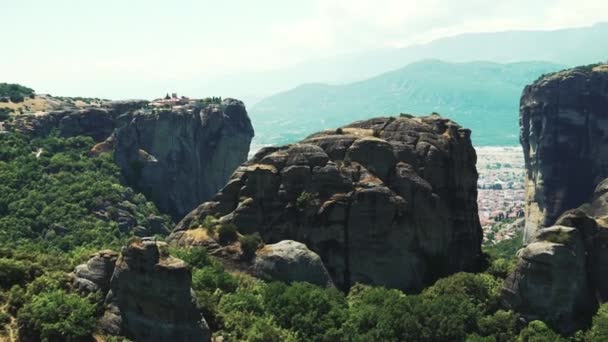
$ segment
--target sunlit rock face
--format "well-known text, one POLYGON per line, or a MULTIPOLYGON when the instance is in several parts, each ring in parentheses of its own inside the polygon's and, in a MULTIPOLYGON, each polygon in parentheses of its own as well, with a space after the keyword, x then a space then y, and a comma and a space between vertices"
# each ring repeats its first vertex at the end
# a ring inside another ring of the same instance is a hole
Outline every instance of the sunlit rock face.
POLYGON ((202 204, 182 220, 169 238, 169 242, 183 245, 191 234, 185 234, 190 229, 196 229, 208 215, 219 217, 221 222, 235 224, 243 235, 258 232, 268 244, 288 239, 301 242, 320 256, 335 284, 344 289, 357 282, 410 290, 419 290, 439 277, 453 272, 478 269, 482 234, 477 213, 476 156, 470 140, 470 131, 445 118, 435 115, 417 118, 403 115, 399 117, 386 117, 357 122, 338 129, 314 134, 297 144, 263 149, 236 170, 224 188, 209 201, 202 204))
POLYGON ((543 77, 533 84, 526 87, 521 98, 520 117, 520 138, 524 151, 526 167, 526 218, 525 241, 531 242, 539 229, 553 225, 558 217, 566 210, 578 207, 590 199, 596 185, 608 175, 608 66, 601 65, 593 67, 582 67, 564 71, 543 77))

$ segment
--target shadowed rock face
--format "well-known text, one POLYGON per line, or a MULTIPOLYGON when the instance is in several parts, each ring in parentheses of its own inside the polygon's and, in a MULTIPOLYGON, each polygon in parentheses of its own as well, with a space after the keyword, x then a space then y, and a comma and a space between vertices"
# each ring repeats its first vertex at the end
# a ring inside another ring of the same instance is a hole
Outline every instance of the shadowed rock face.
POLYGON ((515 271, 506 280, 502 295, 504 305, 521 313, 523 318, 529 321, 539 319, 545 321, 555 329, 564 333, 572 333, 588 324, 597 306, 608 300, 608 244, 608 179, 597 186, 590 203, 583 205, 577 209, 568 210, 557 219, 555 226, 540 229, 529 244, 518 252, 519 260, 515 271))
POLYGON ((210 341, 210 331, 204 319, 198 311, 193 300, 191 288, 191 274, 186 264, 181 260, 165 255, 166 244, 153 241, 143 241, 129 244, 122 252, 116 264, 110 283, 110 288, 105 301, 105 312, 99 323, 102 330, 111 335, 122 335, 138 341, 210 341))
POLYGON ((443 275, 462 270, 474 270, 478 266, 482 233, 478 219, 476 199, 476 156, 470 141, 470 132, 447 119, 433 115, 421 118, 379 118, 357 122, 337 130, 314 134, 298 144, 263 149, 250 160, 237 169, 223 189, 210 201, 202 204, 185 217, 176 227, 168 241, 184 245, 185 230, 197 228, 207 215, 221 217, 220 222, 235 224, 243 234, 259 232, 268 244, 288 239, 302 242, 321 257, 335 284, 345 288, 357 282, 380 285, 407 290, 418 290, 443 275))
POLYGON ((525 88, 521 101, 520 113, 521 141, 523 147, 527 172, 526 177, 526 227, 524 237, 527 242, 532 241, 538 229, 553 225, 558 217, 566 210, 578 207, 590 199, 596 185, 608 175, 608 66, 604 65, 592 68, 586 67, 568 70, 544 77, 525 88))
POLYGON ((212 197, 215 192, 223 186, 236 167, 246 159, 253 134, 253 129, 243 103, 232 99, 227 99, 220 105, 213 105, 202 111, 186 112, 175 112, 167 111, 154 114, 135 112, 129 122, 117 130, 112 142, 115 147, 115 158, 129 184, 145 194, 149 198, 162 210, 169 213, 176 219, 181 218, 200 203, 212 197))

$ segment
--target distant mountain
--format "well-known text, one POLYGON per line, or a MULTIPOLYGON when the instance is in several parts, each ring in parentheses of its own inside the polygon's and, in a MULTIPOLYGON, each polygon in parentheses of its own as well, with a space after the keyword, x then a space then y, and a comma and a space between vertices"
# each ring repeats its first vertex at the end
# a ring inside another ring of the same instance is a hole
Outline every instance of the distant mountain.
POLYGON ((344 85, 306 84, 262 100, 250 110, 256 132, 255 145, 280 144, 296 141, 315 131, 339 126, 351 121, 379 115, 394 115, 400 113, 427 114, 434 111, 448 117, 473 130, 472 140, 475 145, 514 145, 518 143, 518 121, 519 99, 524 86, 532 82, 543 74, 563 69, 563 65, 544 62, 524 62, 505 64, 486 62, 452 63, 435 60, 427 60, 410 64, 403 68, 366 80, 344 85))
POLYGON ((363 80, 404 66, 410 63, 426 59, 438 59, 450 62, 491 61, 501 63, 509 63, 527 61, 547 61, 568 66, 582 65, 608 60, 608 44, 603 44, 608 36, 608 22, 580 28, 571 28, 549 31, 512 31, 462 34, 435 40, 429 43, 397 49, 384 49, 311 61, 283 69, 253 73, 244 73, 198 82, 197 87, 209 87, 204 93, 215 92, 219 94, 243 98, 249 105, 263 97, 306 83, 319 82, 334 84, 341 84, 363 80))

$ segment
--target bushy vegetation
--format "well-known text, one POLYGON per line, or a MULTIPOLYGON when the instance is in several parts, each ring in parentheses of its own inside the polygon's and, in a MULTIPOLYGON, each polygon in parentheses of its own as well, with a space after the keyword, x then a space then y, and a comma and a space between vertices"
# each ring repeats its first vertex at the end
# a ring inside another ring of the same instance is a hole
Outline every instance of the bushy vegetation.
POLYGON ((0 134, 0 241, 0 311, 2 315, 2 327, 8 322, 7 315, 15 317, 20 337, 25 340, 60 341, 75 341, 91 335, 96 321, 102 299, 98 292, 85 298, 70 292, 67 275, 93 251, 110 248, 118 250, 127 240, 132 233, 119 230, 117 219, 120 210, 129 209, 139 224, 146 225, 149 215, 161 215, 153 204, 147 201, 145 197, 120 184, 119 171, 109 154, 95 158, 89 157, 88 153, 93 144, 92 139, 84 137, 62 138, 51 136, 41 139, 30 139, 14 133, 0 134))
POLYGON ((12 113, 12 110, 8 108, 0 108, 0 122, 7 120, 10 118, 10 113, 12 113))
POLYGON ((34 96, 35 93, 33 89, 22 86, 18 84, 0 83, 0 97, 9 97, 10 101, 16 103, 23 102, 26 97, 34 96))
POLYGON ((87 137, 66 138, 52 137, 30 140, 16 134, 2 134, 0 138, 0 227, 0 246, 9 242, 11 248, 23 245, 29 245, 33 248, 46 251, 53 250, 68 252, 80 247, 119 247, 130 233, 120 231, 116 219, 119 205, 134 206, 138 221, 145 225, 148 216, 152 214, 159 215, 157 209, 140 194, 136 194, 129 188, 122 187, 119 182, 119 170, 108 153, 94 159, 87 156, 88 152, 93 145, 93 140, 87 137))

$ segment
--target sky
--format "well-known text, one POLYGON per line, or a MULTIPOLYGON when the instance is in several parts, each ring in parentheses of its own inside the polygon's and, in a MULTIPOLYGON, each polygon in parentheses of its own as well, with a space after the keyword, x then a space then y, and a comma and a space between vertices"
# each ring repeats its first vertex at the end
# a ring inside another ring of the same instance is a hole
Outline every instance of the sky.
POLYGON ((217 77, 277 69, 316 59, 383 48, 402 47, 460 33, 525 29, 554 29, 589 25, 608 20, 608 0, 515 0, 507 1, 467 0, 230 0, 213 1, 203 0, 112 0, 96 1, 74 0, 0 0, 0 31, 4 33, 4 43, 0 52, 0 82, 13 82, 28 85, 41 92, 49 92, 57 95, 94 96, 93 92, 112 94, 118 90, 104 90, 99 87, 120 87, 121 82, 148 84, 217 77))

